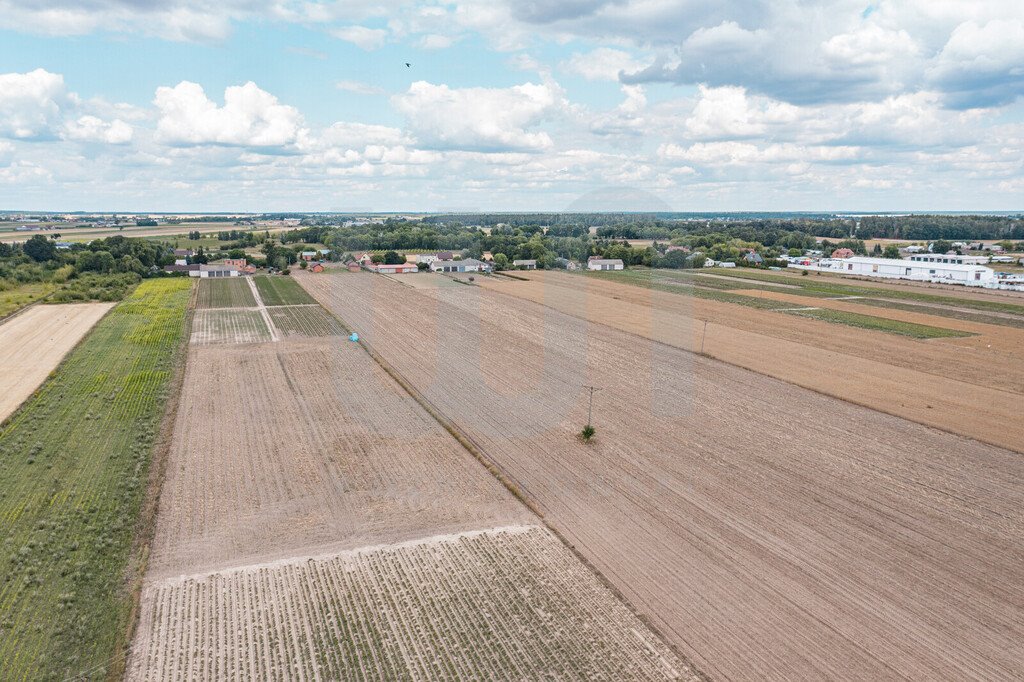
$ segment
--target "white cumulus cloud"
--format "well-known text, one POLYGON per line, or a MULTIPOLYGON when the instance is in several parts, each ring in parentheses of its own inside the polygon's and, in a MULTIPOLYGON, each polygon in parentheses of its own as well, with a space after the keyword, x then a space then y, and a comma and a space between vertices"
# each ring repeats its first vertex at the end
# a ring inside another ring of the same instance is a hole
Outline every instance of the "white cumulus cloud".
POLYGON ((27 139, 51 136, 53 127, 57 124, 63 104, 68 100, 63 77, 42 69, 37 69, 27 73, 14 73, 0 74, 0 135, 21 139, 27 139))
POLYGON ((116 119, 110 122, 106 122, 96 116, 86 115, 66 123, 61 135, 66 139, 90 142, 101 142, 109 144, 127 144, 133 139, 133 130, 131 126, 120 119, 116 119))
POLYGON ((415 134, 422 145, 438 148, 486 151, 541 150, 552 147, 552 140, 546 132, 529 130, 555 109, 558 103, 558 96, 552 85, 527 83, 507 88, 451 88, 444 84, 436 85, 421 80, 412 84, 407 92, 391 98, 394 106, 405 116, 411 131, 415 134))
POLYGON ((340 39, 353 44, 365 50, 374 50, 383 46, 388 36, 388 31, 384 29, 374 29, 363 26, 355 25, 335 29, 331 34, 340 39))
POLYGON ((213 145, 267 147, 284 147, 298 142, 305 134, 300 113, 294 107, 280 103, 277 98, 251 82, 241 86, 232 86, 225 89, 224 106, 219 106, 208 98, 200 84, 184 81, 173 87, 159 87, 154 102, 160 113, 156 134, 161 142, 177 145, 213 145))

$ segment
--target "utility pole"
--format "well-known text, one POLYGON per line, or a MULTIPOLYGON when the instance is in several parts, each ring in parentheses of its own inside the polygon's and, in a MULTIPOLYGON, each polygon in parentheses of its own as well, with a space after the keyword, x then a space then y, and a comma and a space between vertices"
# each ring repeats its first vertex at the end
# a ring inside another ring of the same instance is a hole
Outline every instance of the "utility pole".
POLYGON ((588 417, 587 426, 590 427, 592 426, 592 415, 593 395, 595 390, 601 390, 600 388, 593 386, 586 385, 583 387, 589 390, 589 396, 588 417))
POLYGON ((704 347, 705 343, 706 331, 708 322, 706 318, 703 322, 703 326, 702 337, 701 341, 700 354, 704 355, 704 347))

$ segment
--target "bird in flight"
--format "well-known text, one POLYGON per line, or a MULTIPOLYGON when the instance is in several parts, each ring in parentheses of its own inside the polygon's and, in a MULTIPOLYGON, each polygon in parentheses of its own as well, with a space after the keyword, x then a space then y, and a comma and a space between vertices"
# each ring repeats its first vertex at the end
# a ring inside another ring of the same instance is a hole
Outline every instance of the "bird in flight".
POLYGON ((406 61, 405 65, 407 68, 411 68, 411 64, 407 62, 406 61))

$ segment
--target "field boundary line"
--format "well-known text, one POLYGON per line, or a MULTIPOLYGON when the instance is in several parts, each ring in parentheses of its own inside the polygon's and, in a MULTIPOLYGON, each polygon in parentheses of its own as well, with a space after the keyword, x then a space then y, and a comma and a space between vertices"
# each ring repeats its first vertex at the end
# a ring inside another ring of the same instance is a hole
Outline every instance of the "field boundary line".
MULTIPOLYGON (((407 379, 375 350, 361 335, 358 343, 367 353, 394 381, 458 442, 519 501, 540 520, 544 527, 556 537, 599 581, 627 609, 704 682, 710 682, 711 678, 688 656, 662 632, 661 628, 643 613, 573 544, 547 519, 536 501, 521 489, 514 477, 510 475, 479 446, 460 427, 447 417, 407 379)), ((351 332, 351 328, 332 310, 325 307, 326 311, 337 320, 346 331, 351 332)))
POLYGON ((250 277, 247 281, 251 289, 255 299, 258 305, 257 308, 268 327, 271 338, 271 342, 277 342, 280 340, 275 326, 270 316, 266 306, 262 300, 255 283, 255 279, 250 277))
POLYGON ((356 557, 363 554, 399 550, 409 548, 455 543, 463 539, 505 534, 516 535, 529 533, 533 531, 549 531, 543 524, 514 524, 508 525, 458 531, 450 533, 430 535, 403 541, 361 546, 347 549, 311 554, 304 554, 262 562, 169 577, 147 583, 145 589, 160 587, 177 586, 189 581, 201 580, 214 576, 229 576, 269 569, 303 564, 309 562, 327 561, 342 558, 356 557))
MULTIPOLYGON (((491 290, 493 293, 532 303, 562 314, 657 345, 690 353, 721 364, 737 368, 810 391, 823 396, 913 423, 961 438, 972 440, 1005 450, 1024 454, 1024 444, 1016 447, 978 436, 968 436, 950 429, 915 419, 905 415, 844 397, 793 380, 780 377, 729 361, 713 355, 708 351, 703 352, 666 343, 637 333, 614 327, 603 322, 586 318, 530 299, 518 297, 503 291, 491 290)), ((987 387, 992 391, 1000 392, 1019 401, 1022 395, 999 388, 987 387)), ((752 331, 746 332, 764 339, 774 339, 772 337, 752 331)), ((727 330, 732 328, 722 324, 709 322, 709 326, 717 326, 727 330)), ((944 376, 920 371, 929 376, 944 376)), ((909 339, 916 342, 926 342, 919 339, 909 339)), ((694 322, 703 321, 694 316, 694 322)), ((792 342, 802 346, 806 345, 799 342, 792 342)))
POLYGON ((112 661, 107 677, 108 682, 115 682, 124 678, 126 663, 130 654, 141 611, 141 598, 156 526, 156 521, 181 395, 187 368, 192 325, 197 303, 199 285, 192 284, 180 341, 174 355, 174 373, 169 383, 169 392, 157 439, 152 450, 146 491, 137 521, 125 574, 123 578, 125 588, 129 591, 130 607, 127 630, 122 634, 124 638, 118 645, 119 653, 112 661))

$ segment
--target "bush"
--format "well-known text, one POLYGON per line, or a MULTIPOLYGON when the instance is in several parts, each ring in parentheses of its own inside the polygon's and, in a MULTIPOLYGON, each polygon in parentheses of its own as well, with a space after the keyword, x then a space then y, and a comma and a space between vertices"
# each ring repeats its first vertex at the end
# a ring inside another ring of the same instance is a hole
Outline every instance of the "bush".
POLYGON ((593 426, 588 424, 588 425, 584 427, 578 435, 580 440, 585 443, 589 443, 593 439, 596 434, 596 430, 593 426))

